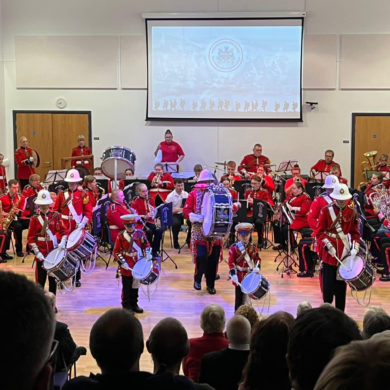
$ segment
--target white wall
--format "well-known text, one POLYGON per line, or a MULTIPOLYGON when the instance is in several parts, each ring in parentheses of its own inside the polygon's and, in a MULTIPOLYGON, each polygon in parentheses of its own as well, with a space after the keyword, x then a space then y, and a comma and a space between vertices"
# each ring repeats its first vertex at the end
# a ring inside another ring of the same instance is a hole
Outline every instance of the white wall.
POLYGON ((305 173, 322 156, 325 149, 333 148, 336 154, 335 158, 341 165, 344 176, 350 177, 350 144, 344 144, 342 140, 351 140, 351 113, 356 112, 387 112, 390 95, 388 91, 370 91, 310 90, 304 91, 303 101, 319 101, 319 110, 304 112, 304 123, 193 123, 145 123, 146 90, 17 90, 15 86, 15 64, 14 37, 24 35, 121 35, 144 33, 144 22, 141 17, 141 12, 230 11, 306 11, 305 29, 308 34, 351 34, 390 33, 388 19, 390 4, 387 0, 373 0, 369 4, 364 0, 326 0, 282 0, 268 1, 250 0, 238 2, 234 0, 170 0, 165 1, 143 0, 69 0, 65 2, 57 0, 3 0, 0 24, 3 39, 4 83, 3 87, 0 72, 0 116, 4 112, 4 124, 0 118, 0 151, 12 156, 14 147, 12 137, 12 110, 55 110, 55 99, 60 96, 68 101, 67 110, 92 110, 92 135, 100 137, 99 141, 93 141, 94 156, 99 156, 106 147, 119 143, 125 133, 127 138, 126 144, 134 150, 137 156, 137 173, 145 173, 152 166, 152 154, 158 142, 163 139, 163 131, 168 127, 172 129, 175 138, 183 147, 187 155, 183 162, 183 170, 190 170, 197 161, 212 166, 213 162, 232 159, 239 161, 242 156, 250 152, 254 143, 262 142, 264 152, 275 164, 285 159, 298 159, 305 173), (2 90, 5 96, 5 102, 1 102, 2 90))

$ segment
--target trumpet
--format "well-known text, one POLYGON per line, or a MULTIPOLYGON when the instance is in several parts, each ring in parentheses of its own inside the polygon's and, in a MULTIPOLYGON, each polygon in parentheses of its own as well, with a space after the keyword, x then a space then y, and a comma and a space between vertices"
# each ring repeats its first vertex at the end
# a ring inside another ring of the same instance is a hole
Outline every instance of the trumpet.
POLYGON ((159 183, 160 185, 161 176, 160 174, 156 174, 153 178, 152 182, 152 186, 157 187, 158 187, 159 183))

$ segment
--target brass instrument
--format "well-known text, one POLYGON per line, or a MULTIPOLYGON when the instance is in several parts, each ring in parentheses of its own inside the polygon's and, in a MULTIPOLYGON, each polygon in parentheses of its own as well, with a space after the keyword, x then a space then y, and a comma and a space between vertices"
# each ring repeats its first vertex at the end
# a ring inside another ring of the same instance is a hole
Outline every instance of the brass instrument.
POLYGON ((361 162, 361 164, 363 172, 362 172, 365 178, 366 178, 366 182, 360 182, 359 187, 366 185, 369 181, 368 171, 376 170, 376 163, 375 159, 378 152, 378 151, 374 150, 370 151, 363 153, 363 155, 366 159, 361 162))
POLYGON ((158 187, 161 177, 162 176, 158 174, 158 175, 156 174, 153 178, 152 182, 152 186, 158 187))
POLYGON ((19 201, 12 206, 12 207, 10 211, 4 219, 3 222, 3 231, 6 232, 11 224, 16 218, 15 217, 17 213, 20 210, 18 209, 19 201))
POLYGON ((3 231, 4 231, 3 225, 4 221, 3 210, 2 203, 0 200, 0 232, 3 231))
POLYGON ((374 209, 378 210, 379 212, 383 214, 386 219, 390 219, 390 195, 386 188, 383 186, 378 187, 380 188, 375 188, 375 191, 371 193, 368 195, 368 199, 371 203, 374 209))

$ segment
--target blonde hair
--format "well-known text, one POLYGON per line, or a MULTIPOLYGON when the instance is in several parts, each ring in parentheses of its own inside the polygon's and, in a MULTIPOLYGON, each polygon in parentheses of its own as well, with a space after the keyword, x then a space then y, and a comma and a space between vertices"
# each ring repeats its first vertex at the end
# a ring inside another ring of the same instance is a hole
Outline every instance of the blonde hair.
POLYGON ((32 174, 31 176, 30 174, 29 181, 30 185, 32 182, 32 181, 36 180, 40 180, 40 176, 37 174, 32 174))
POLYGON ((242 305, 236 310, 235 315, 240 315, 246 318, 247 318, 251 325, 252 330, 254 327, 260 320, 259 316, 255 309, 251 306, 246 304, 242 305))
POLYGON ((23 136, 22 135, 19 139, 19 141, 20 145, 23 141, 27 141, 27 137, 23 136))
POLYGON ((201 315, 200 325, 202 329, 203 329, 205 333, 219 333, 223 331, 225 326, 225 322, 226 322, 224 309, 220 305, 212 304, 205 307, 201 315))

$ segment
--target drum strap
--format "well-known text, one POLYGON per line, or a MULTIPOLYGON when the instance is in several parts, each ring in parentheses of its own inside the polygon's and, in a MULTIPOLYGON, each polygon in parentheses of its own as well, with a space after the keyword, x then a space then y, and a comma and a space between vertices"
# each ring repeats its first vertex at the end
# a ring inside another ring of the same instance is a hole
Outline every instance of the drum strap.
POLYGON ((142 258, 143 256, 142 250, 141 249, 134 241, 133 237, 130 237, 128 233, 125 231, 123 234, 123 235, 127 242, 129 242, 129 253, 132 249, 136 249, 134 250, 137 251, 138 255, 138 259, 142 258))
MULTIPOLYGON (((342 230, 342 229, 341 225, 339 221, 335 222, 337 217, 336 218, 335 212, 333 206, 328 207, 328 208, 330 216, 337 232, 338 237, 341 239, 344 245, 344 251, 343 255, 349 252, 350 250, 350 245, 347 237, 342 230)), ((342 212, 340 209, 340 213, 342 212)))
MULTIPOLYGON (((56 248, 58 247, 58 243, 57 238, 51 231, 49 228, 48 224, 46 227, 46 232, 50 239, 53 243, 53 247, 56 248)), ((38 217, 38 220, 42 226, 44 226, 44 222, 42 217, 40 214, 38 217)))
POLYGON ((82 218, 82 214, 80 215, 78 215, 74 207, 72 202, 73 200, 73 198, 69 201, 68 208, 71 213, 73 218, 78 225, 81 222, 82 218))

